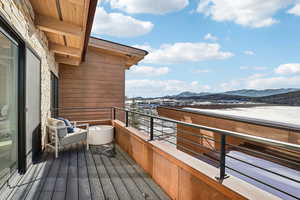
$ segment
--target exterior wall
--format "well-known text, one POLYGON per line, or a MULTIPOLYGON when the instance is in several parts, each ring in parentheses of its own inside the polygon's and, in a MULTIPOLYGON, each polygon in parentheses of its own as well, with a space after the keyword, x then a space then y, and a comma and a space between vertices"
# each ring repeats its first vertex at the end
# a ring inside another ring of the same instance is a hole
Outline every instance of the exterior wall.
POLYGON ((50 72, 52 71, 56 74, 58 74, 58 66, 55 61, 53 53, 49 52, 48 47, 48 42, 46 37, 44 33, 35 28, 33 21, 34 21, 34 13, 32 8, 28 0, 5 0, 0 2, 0 13, 7 21, 20 35, 30 48, 34 50, 41 59, 41 115, 42 137, 44 138, 46 134, 45 124, 47 119, 50 115, 50 72))
POLYGON ((125 127, 125 124, 117 120, 113 120, 113 124, 115 128, 115 135, 116 143, 135 160, 136 163, 140 166, 152 177, 155 182, 159 184, 164 191, 173 199, 182 200, 218 200, 241 199, 279 199, 270 194, 263 191, 243 181, 232 176, 229 178, 224 180, 222 184, 216 181, 215 176, 217 176, 219 169, 190 156, 189 155, 170 147, 170 145, 165 145, 159 141, 148 142, 148 136, 131 127, 125 127))
MULTIPOLYGON (((251 123, 228 119, 224 119, 219 117, 215 117, 207 115, 185 111, 181 111, 176 109, 159 107, 158 110, 158 114, 161 116, 177 120, 201 125, 216 128, 232 131, 243 133, 247 134, 291 143, 300 144, 300 131, 293 130, 260 125, 251 123)), ((177 130, 178 132, 178 138, 182 137, 204 145, 204 146, 209 148, 213 147, 218 150, 219 148, 218 143, 197 137, 184 134, 184 131, 187 131, 201 135, 204 135, 213 138, 217 141, 220 141, 219 134, 209 131, 194 129, 193 128, 180 125, 177 130)), ((236 145, 240 145, 245 143, 249 143, 260 146, 264 148, 271 148, 267 146, 252 142, 232 137, 227 137, 227 142, 236 145)), ((277 151, 277 153, 285 153, 286 156, 291 156, 297 159, 297 152, 288 151, 277 148, 272 148, 274 153, 277 151)), ((206 153, 210 151, 208 151, 199 147, 198 148, 193 145, 181 142, 180 145, 184 146, 193 150, 197 152, 206 153)))
MULTIPOLYGON (((125 58, 98 52, 94 49, 88 48, 85 61, 79 66, 75 67, 63 64, 60 64, 60 69, 59 73, 60 77, 59 84, 59 107, 66 108, 106 108, 114 106, 119 107, 124 107, 125 95, 125 58)), ((80 120, 111 119, 111 109, 106 109, 106 111, 82 112, 79 117, 74 114, 59 113, 72 120, 80 120)))

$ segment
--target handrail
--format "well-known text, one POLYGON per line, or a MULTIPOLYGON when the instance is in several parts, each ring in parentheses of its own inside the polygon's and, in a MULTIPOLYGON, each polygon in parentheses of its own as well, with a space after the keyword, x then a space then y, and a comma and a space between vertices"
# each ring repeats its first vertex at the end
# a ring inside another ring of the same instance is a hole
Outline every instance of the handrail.
POLYGON ((248 134, 231 131, 215 128, 210 127, 191 123, 174 120, 169 118, 161 117, 153 115, 141 113, 140 112, 132 111, 122 108, 114 107, 112 108, 126 112, 134 113, 143 116, 150 117, 156 119, 162 120, 179 124, 195 128, 197 128, 201 129, 218 133, 222 135, 231 136, 252 141, 270 145, 278 147, 282 147, 290 150, 299 151, 300 153, 300 145, 296 144, 289 143, 275 140, 261 137, 257 136, 248 135, 248 134))

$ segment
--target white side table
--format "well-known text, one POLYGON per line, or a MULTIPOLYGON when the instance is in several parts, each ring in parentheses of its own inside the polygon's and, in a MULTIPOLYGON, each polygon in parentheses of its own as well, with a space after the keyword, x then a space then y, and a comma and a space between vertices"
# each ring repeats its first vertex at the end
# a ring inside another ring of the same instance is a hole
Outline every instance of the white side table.
POLYGON ((88 143, 92 145, 102 145, 112 143, 114 138, 114 127, 109 125, 96 125, 98 126, 93 126, 89 127, 88 139, 88 143))

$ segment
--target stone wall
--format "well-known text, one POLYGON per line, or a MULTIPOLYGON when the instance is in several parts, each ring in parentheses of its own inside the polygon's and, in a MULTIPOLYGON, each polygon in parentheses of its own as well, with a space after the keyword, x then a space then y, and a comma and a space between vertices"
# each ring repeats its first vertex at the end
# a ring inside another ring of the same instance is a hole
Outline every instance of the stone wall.
POLYGON ((34 12, 29 1, 27 0, 0 0, 0 13, 7 21, 20 35, 27 44, 29 46, 36 52, 41 59, 41 110, 42 134, 44 139, 46 134, 45 127, 45 123, 50 114, 50 79, 51 71, 58 75, 58 66, 54 58, 54 54, 51 52, 49 52, 48 45, 48 41, 45 34, 37 29, 34 25, 34 12))

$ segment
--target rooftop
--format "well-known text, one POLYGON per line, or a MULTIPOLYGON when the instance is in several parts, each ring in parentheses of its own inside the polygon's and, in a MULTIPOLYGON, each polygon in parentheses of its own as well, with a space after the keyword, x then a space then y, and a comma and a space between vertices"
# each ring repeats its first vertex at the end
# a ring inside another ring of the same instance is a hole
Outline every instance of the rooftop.
POLYGON ((183 109, 187 110, 197 112, 205 113, 213 115, 217 115, 231 118, 235 118, 241 120, 255 121, 256 120, 263 121, 275 124, 280 124, 285 125, 289 127, 296 127, 300 128, 300 107, 290 106, 260 106, 256 107, 249 107, 218 109, 212 109, 190 108, 187 107, 183 109))

